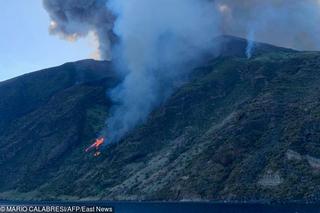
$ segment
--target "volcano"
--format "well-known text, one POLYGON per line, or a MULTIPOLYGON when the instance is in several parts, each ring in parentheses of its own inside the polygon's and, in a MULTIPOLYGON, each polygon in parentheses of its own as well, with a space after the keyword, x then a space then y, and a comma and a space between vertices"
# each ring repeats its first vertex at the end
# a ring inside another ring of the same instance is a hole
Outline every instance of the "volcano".
POLYGON ((28 74, 0 83, 0 199, 21 200, 76 200, 80 199, 131 200, 161 200, 165 201, 194 200, 235 200, 239 201, 266 200, 297 200, 302 201, 319 200, 320 170, 320 104, 319 100, 320 86, 320 52, 296 51, 266 44, 256 43, 254 53, 251 59, 247 59, 245 53, 247 40, 228 36, 219 37, 221 48, 219 56, 208 55, 201 66, 195 69, 188 82, 181 86, 167 101, 152 112, 145 123, 138 126, 118 143, 108 145, 98 159, 82 151, 90 146, 103 126, 113 104, 107 97, 106 92, 121 81, 109 62, 89 60, 74 62, 28 74))

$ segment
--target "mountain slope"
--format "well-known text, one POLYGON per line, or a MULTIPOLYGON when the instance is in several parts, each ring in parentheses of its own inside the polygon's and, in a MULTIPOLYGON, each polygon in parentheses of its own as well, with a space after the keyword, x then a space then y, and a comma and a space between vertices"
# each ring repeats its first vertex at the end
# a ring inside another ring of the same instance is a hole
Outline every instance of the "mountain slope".
POLYGON ((18 77, 4 82, 0 82, 0 118, 1 116, 0 125, 0 129, 8 125, 9 122, 16 118, 34 110, 40 105, 48 101, 51 96, 73 85, 100 79, 104 77, 114 78, 115 74, 112 72, 111 65, 107 62, 96 62, 92 60, 85 60, 75 63, 67 63, 61 66, 47 69, 18 77), (110 70, 110 72, 105 72, 105 70, 110 70))
MULTIPOLYGON (((320 88, 320 52, 299 52, 261 44, 256 47, 256 55, 251 59, 247 59, 242 55, 247 41, 226 36, 228 41, 219 57, 211 60, 195 70, 190 81, 180 88, 162 105, 151 114, 146 122, 135 129, 120 143, 107 146, 100 158, 94 158, 83 151, 103 126, 111 104, 105 97, 105 91, 115 85, 118 80, 111 71, 105 76, 66 86, 61 86, 53 96, 44 100, 23 113, 16 113, 8 126, 0 134, 0 167, 2 171, 0 175, 0 197, 4 199, 92 199, 125 200, 248 200, 280 199, 285 200, 307 200, 318 199, 318 186, 320 182, 320 163, 319 128, 320 104, 318 96, 320 88)), ((0 93, 6 95, 0 83, 0 93)), ((40 85, 36 82, 31 81, 30 85, 40 85)), ((29 96, 31 104, 34 98, 29 96)), ((46 90, 45 86, 38 91, 46 90)), ((10 81, 4 84, 12 85, 10 81)))

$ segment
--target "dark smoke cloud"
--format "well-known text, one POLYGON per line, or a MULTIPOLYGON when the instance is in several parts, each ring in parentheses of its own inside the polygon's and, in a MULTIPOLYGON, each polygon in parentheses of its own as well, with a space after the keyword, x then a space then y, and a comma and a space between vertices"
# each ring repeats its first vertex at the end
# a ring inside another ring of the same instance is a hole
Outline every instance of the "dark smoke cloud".
POLYGON ((255 46, 254 40, 301 50, 320 50, 320 0, 43 0, 45 8, 49 12, 52 22, 50 29, 51 33, 60 35, 71 40, 92 32, 97 36, 100 46, 100 52, 103 58, 110 59, 112 46, 112 55, 116 64, 121 64, 119 71, 124 77, 124 81, 110 92, 110 96, 115 104, 106 124, 107 128, 104 133, 112 143, 121 138, 139 123, 143 122, 151 111, 158 105, 165 101, 183 79, 187 78, 190 68, 190 64, 196 65, 199 57, 206 51, 218 50, 213 41, 216 35, 228 34, 247 38, 248 42, 246 53, 249 59, 253 54, 255 46), (116 36, 117 44, 113 43, 116 36))
POLYGON ((66 39, 71 41, 75 40, 79 37, 87 36, 90 33, 94 33, 99 45, 99 54, 101 58, 107 60, 111 59, 111 43, 114 38, 112 31, 114 19, 113 15, 109 11, 106 6, 107 0, 43 0, 44 9, 45 8, 49 14, 51 19, 50 29, 50 33, 58 35, 66 39))

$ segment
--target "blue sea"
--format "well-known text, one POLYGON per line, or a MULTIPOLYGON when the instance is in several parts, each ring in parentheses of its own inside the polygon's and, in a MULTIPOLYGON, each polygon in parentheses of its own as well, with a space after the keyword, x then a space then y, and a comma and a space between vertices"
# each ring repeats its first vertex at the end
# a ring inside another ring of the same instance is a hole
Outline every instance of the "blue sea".
MULTIPOLYGON (((314 213, 320 213, 320 205, 316 204, 238 204, 220 203, 178 202, 177 203, 171 202, 79 202, 75 203, 71 202, 47 202, 35 203, 27 202, 29 203, 13 202, 0 202, 0 206, 2 207, 2 211, 0 207, 0 212, 6 212, 10 211, 3 211, 4 207, 3 206, 41 206, 55 206, 70 207, 68 212, 99 212, 97 207, 102 207, 102 210, 111 207, 114 213, 270 213, 314 213), (71 207, 88 207, 86 211, 74 208, 73 210, 71 207)), ((32 208, 32 211, 25 211, 25 209, 19 209, 22 211, 14 211, 17 212, 47 212, 40 209, 32 208)))

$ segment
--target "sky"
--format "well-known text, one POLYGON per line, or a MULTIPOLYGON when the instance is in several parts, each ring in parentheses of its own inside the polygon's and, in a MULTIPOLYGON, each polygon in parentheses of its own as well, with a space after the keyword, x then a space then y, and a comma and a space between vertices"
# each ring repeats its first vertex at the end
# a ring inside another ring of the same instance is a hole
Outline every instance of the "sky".
POLYGON ((73 42, 68 42, 56 36, 49 35, 48 29, 50 21, 48 14, 43 8, 41 0, 1 0, 0 27, 0 81, 1 81, 30 72, 59 65, 64 63, 88 58, 92 58, 92 54, 94 51, 93 38, 83 38, 73 42))

